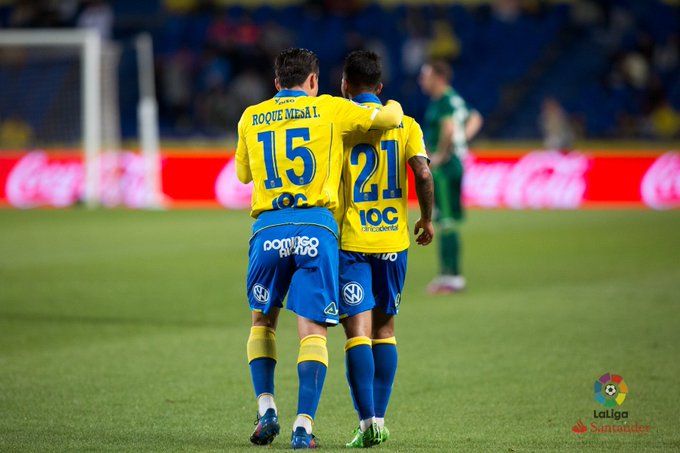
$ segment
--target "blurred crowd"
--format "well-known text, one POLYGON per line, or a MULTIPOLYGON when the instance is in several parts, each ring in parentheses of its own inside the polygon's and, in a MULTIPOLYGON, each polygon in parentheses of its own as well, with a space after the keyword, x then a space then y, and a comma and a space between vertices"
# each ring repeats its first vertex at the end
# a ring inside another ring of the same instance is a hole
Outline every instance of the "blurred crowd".
MULTIPOLYGON (((667 13, 679 10, 661 0, 638 2, 631 0, 575 0, 566 4, 526 0, 497 0, 485 2, 452 2, 448 5, 384 6, 376 2, 353 0, 311 0, 284 7, 226 6, 228 2, 189 0, 152 0, 144 3, 133 0, 18 0, 0 8, 0 24, 11 28, 84 27, 97 29, 104 38, 123 42, 142 30, 151 32, 154 38, 157 86, 162 134, 167 137, 232 137, 243 108, 274 94, 272 60, 285 47, 300 46, 316 51, 322 60, 321 89, 338 95, 343 57, 351 50, 365 47, 382 55, 385 72, 385 96, 400 100, 408 113, 421 120, 427 100, 416 85, 420 66, 431 57, 452 61, 455 71, 454 85, 470 103, 493 121, 494 114, 504 108, 512 113, 481 133, 489 138, 544 138, 548 147, 570 148, 576 138, 621 137, 673 139, 680 137, 680 70, 678 64, 678 18, 667 13), (550 84, 551 68, 545 55, 562 51, 561 63, 584 68, 572 79, 561 71, 564 82, 550 84), (535 99, 506 96, 524 81, 535 86, 535 99), (578 43, 583 52, 571 52, 578 43), (585 64, 589 57, 596 63, 585 64)), ((134 130, 134 122, 123 118, 123 132, 134 130)), ((121 83, 123 104, 130 99, 121 83)), ((137 76, 121 73, 122 81, 137 76)), ((131 106, 122 105, 122 112, 133 111, 131 106)), ((124 64, 121 71, 132 70, 124 64)))
POLYGON ((110 3, 105 0, 18 0, 10 3, 4 12, 4 27, 9 28, 62 28, 66 27, 95 28, 104 38, 109 39, 113 38, 114 10, 110 3))
POLYGON ((654 9, 654 2, 605 2, 590 0, 581 0, 573 6, 572 16, 574 25, 591 41, 604 50, 605 60, 604 70, 599 73, 599 83, 614 106, 614 122, 612 134, 621 137, 646 137, 677 138, 680 131, 680 115, 679 111, 680 91, 679 65, 680 47, 679 8, 675 7, 675 17, 663 17, 664 10, 658 9, 647 15, 637 14, 639 7, 654 9))

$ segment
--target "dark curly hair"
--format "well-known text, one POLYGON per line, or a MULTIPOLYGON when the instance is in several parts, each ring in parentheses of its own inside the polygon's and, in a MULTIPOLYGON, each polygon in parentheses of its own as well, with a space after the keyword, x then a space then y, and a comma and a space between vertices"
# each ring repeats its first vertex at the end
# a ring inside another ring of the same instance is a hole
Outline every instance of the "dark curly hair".
POLYGON ((381 83, 382 73, 380 57, 375 52, 364 50, 352 51, 346 58, 343 70, 345 80, 350 84, 356 87, 373 90, 381 83))

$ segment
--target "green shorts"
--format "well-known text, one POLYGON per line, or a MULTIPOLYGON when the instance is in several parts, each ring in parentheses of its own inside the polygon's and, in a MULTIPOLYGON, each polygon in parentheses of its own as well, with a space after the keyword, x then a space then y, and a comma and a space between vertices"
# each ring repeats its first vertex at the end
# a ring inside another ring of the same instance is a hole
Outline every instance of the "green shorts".
POLYGON ((445 223, 453 221, 459 222, 464 219, 464 211, 462 201, 463 166, 461 160, 456 156, 452 156, 452 158, 444 165, 433 170, 433 174, 435 197, 435 205, 437 209, 435 220, 440 223, 445 223))

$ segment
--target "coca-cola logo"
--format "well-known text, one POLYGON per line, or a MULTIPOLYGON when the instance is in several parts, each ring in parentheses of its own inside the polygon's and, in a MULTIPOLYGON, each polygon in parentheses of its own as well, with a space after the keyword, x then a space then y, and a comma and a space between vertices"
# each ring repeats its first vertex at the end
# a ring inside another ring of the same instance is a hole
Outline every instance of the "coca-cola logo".
POLYGON ((16 207, 23 208, 28 208, 40 206, 66 207, 75 204, 81 197, 83 190, 83 170, 81 162, 50 162, 48 155, 43 151, 30 152, 20 159, 10 173, 6 185, 6 192, 9 203, 16 207))
POLYGON ((641 196, 645 204, 654 209, 670 209, 680 207, 680 153, 674 152, 669 152, 659 157, 650 167, 645 174, 642 180, 640 187, 641 196))
MULTIPOLYGON (((27 154, 18 161, 9 174, 6 184, 6 196, 11 205, 21 208, 28 208, 44 206, 63 207, 72 206, 84 198, 84 166, 81 159, 77 157, 66 160, 51 159, 45 151, 35 151, 27 154)), ((103 206, 110 207, 121 205, 134 208, 147 207, 152 199, 146 179, 145 162, 143 156, 130 152, 107 152, 100 156, 99 166, 101 173, 99 200, 103 206)))
POLYGON ((249 208, 251 204, 253 186, 252 182, 246 185, 242 184, 238 179, 236 173, 236 166, 235 159, 230 159, 223 168, 215 182, 215 191, 216 197, 220 204, 227 208, 240 209, 249 208))
POLYGON ((479 162, 470 157, 465 162, 466 170, 464 182, 464 194, 466 202, 484 207, 498 207, 505 206, 515 209, 538 209, 542 208, 571 209, 578 208, 582 203, 586 188, 586 173, 589 167, 589 158, 579 153, 562 153, 555 151, 547 152, 531 152, 515 162, 479 162))
POLYGON ((139 208, 154 207, 158 201, 154 196, 153 189, 149 184, 147 177, 147 164, 145 156, 130 152, 110 152, 102 154, 100 163, 101 173, 100 198, 102 205, 107 207, 124 206, 132 208, 139 208))

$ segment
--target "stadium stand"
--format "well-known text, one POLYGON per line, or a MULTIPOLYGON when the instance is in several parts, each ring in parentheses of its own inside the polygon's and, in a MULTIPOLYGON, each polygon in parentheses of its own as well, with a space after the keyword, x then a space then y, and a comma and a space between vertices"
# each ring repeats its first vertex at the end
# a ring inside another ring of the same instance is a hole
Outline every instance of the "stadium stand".
MULTIPOLYGON (((342 61, 349 50, 365 47, 382 54, 388 80, 384 96, 400 99, 408 114, 421 119, 428 101, 417 85, 418 66, 430 53, 452 60, 455 71, 454 86, 489 120, 482 134, 489 139, 540 138, 539 115, 544 98, 557 98, 569 115, 580 138, 632 137, 637 138, 667 138, 655 128, 654 117, 661 108, 680 111, 679 21, 678 6, 661 0, 642 2, 627 0, 544 2, 509 0, 466 2, 444 5, 389 5, 378 2, 296 2, 288 6, 226 6, 218 2, 189 2, 118 0, 110 3, 115 17, 113 36, 121 45, 120 80, 135 80, 136 65, 131 40, 142 30, 151 32, 154 39, 162 136, 166 138, 197 137, 234 137, 236 120, 244 105, 273 93, 270 61, 282 48, 291 45, 308 47, 321 57, 321 90, 337 95, 342 61)), ((49 5, 54 2, 9 2, 0 7, 0 26, 11 27, 75 26, 81 6, 68 18, 44 11, 18 22, 16 10, 31 5, 49 5)), ((120 89, 122 128, 124 137, 136 133, 136 108, 137 88, 134 83, 122 83, 120 89)), ((43 114, 31 108, 27 122, 38 121, 43 114)))

